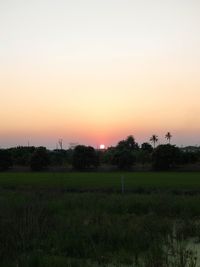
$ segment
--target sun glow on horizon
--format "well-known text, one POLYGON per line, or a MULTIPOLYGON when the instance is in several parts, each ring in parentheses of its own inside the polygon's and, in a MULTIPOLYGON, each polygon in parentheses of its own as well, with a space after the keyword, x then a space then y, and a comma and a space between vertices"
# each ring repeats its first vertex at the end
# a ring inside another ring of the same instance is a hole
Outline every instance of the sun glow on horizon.
POLYGON ((102 144, 99 146, 100 150, 104 150, 105 149, 105 145, 103 144, 102 144))
POLYGON ((175 133, 174 138, 178 144, 200 144, 200 126, 200 108, 199 104, 200 94, 200 33, 199 29, 200 21, 200 1, 194 0, 171 0, 167 1, 147 0, 138 1, 114 0, 103 0, 99 1, 89 0, 60 0, 56 1, 50 0, 20 1, 0 1, 0 71, 1 75, 0 84, 0 119, 1 123, 0 142, 0 147, 27 143, 27 139, 31 139, 34 144, 43 144, 53 148, 59 136, 63 136, 65 142, 69 143, 73 140, 97 147, 103 141, 107 147, 132 133, 139 142, 148 140, 153 131, 159 136, 168 131, 175 133))

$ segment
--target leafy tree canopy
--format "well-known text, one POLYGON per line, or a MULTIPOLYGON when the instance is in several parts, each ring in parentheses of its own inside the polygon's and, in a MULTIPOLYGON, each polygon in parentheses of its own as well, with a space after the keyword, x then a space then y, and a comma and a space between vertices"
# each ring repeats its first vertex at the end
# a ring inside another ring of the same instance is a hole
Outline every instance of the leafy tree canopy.
POLYGON ((48 152, 46 148, 44 147, 40 147, 36 149, 31 158, 31 169, 34 171, 40 171, 46 169, 46 168, 50 163, 49 153, 48 152))
POLYGON ((166 145, 159 145, 154 151, 152 157, 153 164, 153 168, 156 170, 168 170, 172 168, 178 163, 179 163, 180 155, 180 149, 173 145, 168 144, 166 145))
POLYGON ((78 145, 74 150, 73 155, 72 164, 75 169, 79 170, 83 170, 96 167, 99 165, 99 161, 98 156, 94 148, 90 146, 78 145))
POLYGON ((143 143, 141 146, 141 150, 144 151, 151 153, 153 150, 153 149, 152 145, 147 142, 143 143))
POLYGON ((119 141, 119 142, 116 148, 120 150, 126 149, 130 151, 139 150, 139 146, 137 142, 136 144, 134 137, 131 135, 129 136, 124 140, 119 141))
POLYGON ((13 164, 11 155, 9 151, 8 150, 0 149, 0 171, 4 171, 9 169, 12 165, 13 164))

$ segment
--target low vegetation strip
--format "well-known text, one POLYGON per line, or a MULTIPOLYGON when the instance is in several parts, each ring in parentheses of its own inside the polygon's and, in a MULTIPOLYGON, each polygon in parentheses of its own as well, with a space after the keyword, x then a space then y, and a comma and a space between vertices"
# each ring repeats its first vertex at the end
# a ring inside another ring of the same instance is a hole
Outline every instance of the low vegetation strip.
POLYGON ((0 173, 0 267, 7 267, 98 267, 199 267, 200 261, 200 173, 175 173, 171 172, 165 173, 133 173, 128 172, 102 173, 83 172, 79 173, 72 172, 68 173, 8 173, 0 173), (121 178, 123 174, 125 194, 119 193, 121 189, 121 178))
POLYGON ((127 172, 123 173, 119 172, 109 173, 87 172, 49 173, 28 173, 9 173, 0 173, 0 187, 17 187, 15 188, 29 187, 56 188, 61 188, 62 190, 87 191, 121 191, 121 177, 123 176, 125 192, 144 190, 148 191, 155 190, 167 190, 195 192, 200 192, 200 173, 198 172, 191 173, 187 172, 127 172))
POLYGON ((190 248, 195 244, 199 244, 200 236, 200 196, 176 196, 169 194, 153 194, 147 195, 135 194, 119 195, 121 194, 86 193, 80 194, 74 193, 42 191, 42 195, 37 189, 31 191, 19 192, 15 190, 2 190, 0 197, 0 212, 1 216, 0 225, 0 257, 1 267, 63 267, 70 266, 83 267, 107 266, 164 267, 194 267, 198 266, 197 250, 190 248))

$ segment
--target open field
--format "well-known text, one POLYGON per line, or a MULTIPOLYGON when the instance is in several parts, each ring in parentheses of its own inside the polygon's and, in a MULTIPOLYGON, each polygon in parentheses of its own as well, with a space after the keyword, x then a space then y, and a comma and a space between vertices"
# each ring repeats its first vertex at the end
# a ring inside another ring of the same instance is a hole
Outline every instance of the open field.
POLYGON ((96 173, 94 172, 80 173, 75 172, 63 173, 13 173, 6 172, 8 173, 0 173, 0 187, 14 187, 18 188, 27 187, 60 188, 64 190, 83 190, 87 191, 100 190, 98 191, 106 190, 121 191, 121 177, 123 174, 124 178, 125 190, 129 191, 142 190, 162 189, 171 190, 185 190, 200 191, 200 172, 165 172, 142 172, 122 173, 118 172, 112 173, 96 173))
POLYGON ((200 262, 200 173, 124 173, 126 190, 133 190, 127 194, 120 194, 121 183, 120 178, 121 173, 0 173, 0 267, 92 267, 100 266, 109 267, 129 266, 142 267, 198 267, 200 262))

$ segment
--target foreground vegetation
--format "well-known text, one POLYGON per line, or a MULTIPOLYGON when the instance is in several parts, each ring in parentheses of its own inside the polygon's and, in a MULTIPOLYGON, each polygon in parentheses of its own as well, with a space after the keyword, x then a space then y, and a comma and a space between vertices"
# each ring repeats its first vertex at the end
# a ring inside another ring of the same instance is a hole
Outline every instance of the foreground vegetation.
POLYGON ((0 261, 2 267, 27 267, 104 266, 173 267, 194 267, 199 265, 200 219, 200 173, 125 173, 125 194, 120 193, 120 173, 44 173, 0 173, 0 261))
POLYGON ((195 217, 199 215, 200 197, 180 197, 153 195, 144 196, 138 195, 123 196, 88 193, 81 194, 39 193, 34 192, 23 194, 7 192, 1 195, 1 254, 0 254, 2 266, 25 266, 60 266, 81 266, 113 264, 125 264, 129 266, 196 266, 190 263, 196 261, 195 251, 187 247, 191 239, 195 237, 195 242, 199 242, 200 234, 200 221, 195 217))

